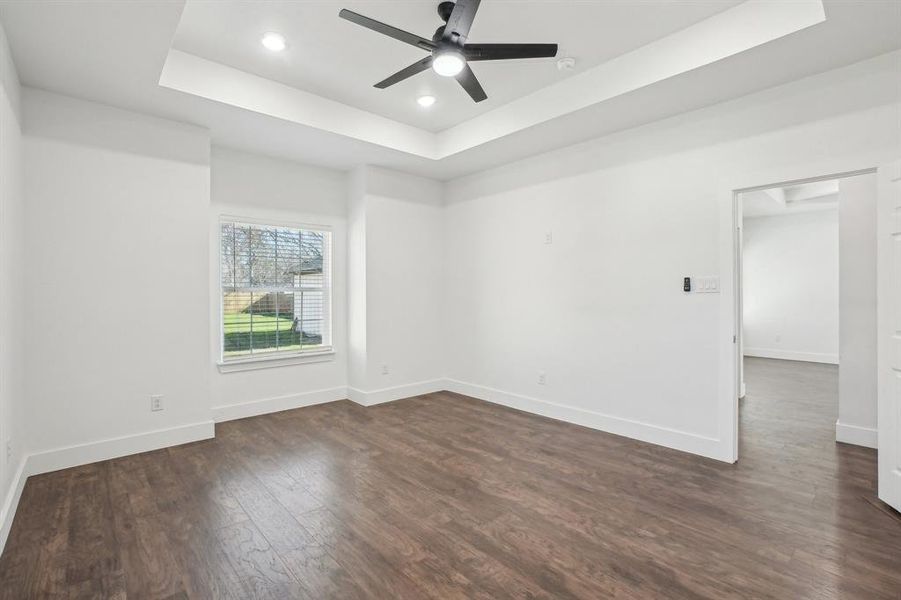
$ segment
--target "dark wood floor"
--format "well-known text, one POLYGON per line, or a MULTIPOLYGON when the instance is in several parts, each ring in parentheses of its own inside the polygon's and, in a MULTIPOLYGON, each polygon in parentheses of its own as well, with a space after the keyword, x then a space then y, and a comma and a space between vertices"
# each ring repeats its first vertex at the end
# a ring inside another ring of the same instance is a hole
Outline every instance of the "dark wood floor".
POLYGON ((222 424, 216 439, 29 478, 0 567, 0 595, 12 599, 41 598, 417 598, 901 598, 901 519, 874 499, 875 451, 834 443, 836 369, 830 366, 750 359, 747 366, 748 396, 742 408, 742 461, 729 465, 510 410, 457 395, 438 393, 367 409, 345 401, 222 424))

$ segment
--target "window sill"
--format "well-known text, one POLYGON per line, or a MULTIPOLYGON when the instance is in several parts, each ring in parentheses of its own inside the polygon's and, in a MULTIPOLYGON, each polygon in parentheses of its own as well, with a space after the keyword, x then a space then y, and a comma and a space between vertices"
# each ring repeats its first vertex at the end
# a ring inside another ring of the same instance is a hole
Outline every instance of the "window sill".
POLYGON ((219 373, 230 373, 297 365, 332 361, 335 357, 334 349, 286 355, 257 357, 227 361, 221 361, 217 363, 219 373))

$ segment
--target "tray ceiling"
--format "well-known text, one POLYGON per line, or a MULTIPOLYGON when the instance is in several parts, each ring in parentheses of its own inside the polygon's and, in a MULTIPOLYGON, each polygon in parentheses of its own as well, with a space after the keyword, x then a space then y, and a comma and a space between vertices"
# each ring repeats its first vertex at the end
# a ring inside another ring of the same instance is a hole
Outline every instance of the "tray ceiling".
POLYGON ((428 71, 383 91, 372 87, 376 82, 425 56, 424 52, 338 19, 338 10, 346 8, 428 38, 440 24, 436 0, 388 1, 220 2, 189 0, 186 4, 172 45, 175 49, 432 132, 441 131, 600 64, 739 4, 739 0, 724 0, 716 2, 653 2, 615 1, 573 2, 483 1, 469 40, 475 42, 543 42, 560 44, 558 55, 576 58, 575 70, 558 71, 556 59, 486 62, 472 65, 490 98, 475 105, 454 81, 428 71), (261 47, 261 35, 272 30, 285 36, 289 46, 277 55, 261 47), (417 105, 416 98, 428 94, 438 98, 435 105, 426 110, 417 105))

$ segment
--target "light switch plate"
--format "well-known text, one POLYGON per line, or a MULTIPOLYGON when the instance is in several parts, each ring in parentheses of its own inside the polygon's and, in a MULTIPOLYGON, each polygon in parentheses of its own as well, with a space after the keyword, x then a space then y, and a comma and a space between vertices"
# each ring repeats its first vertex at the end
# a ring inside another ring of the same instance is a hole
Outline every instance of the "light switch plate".
POLYGON ((692 278, 692 291, 696 293, 720 293, 720 286, 719 277, 715 276, 705 276, 703 277, 698 277, 692 278))

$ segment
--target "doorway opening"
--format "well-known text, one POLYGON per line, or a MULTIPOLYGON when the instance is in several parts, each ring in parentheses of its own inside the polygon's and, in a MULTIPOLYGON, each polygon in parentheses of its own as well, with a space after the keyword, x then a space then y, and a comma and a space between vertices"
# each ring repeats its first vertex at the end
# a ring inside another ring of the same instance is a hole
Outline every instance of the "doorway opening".
POLYGON ((877 448, 877 273, 876 269, 877 179, 874 171, 773 185, 739 191, 735 195, 738 226, 737 292, 739 400, 739 455, 748 458, 764 455, 786 459, 815 460, 836 455, 836 442, 866 448, 877 448))

